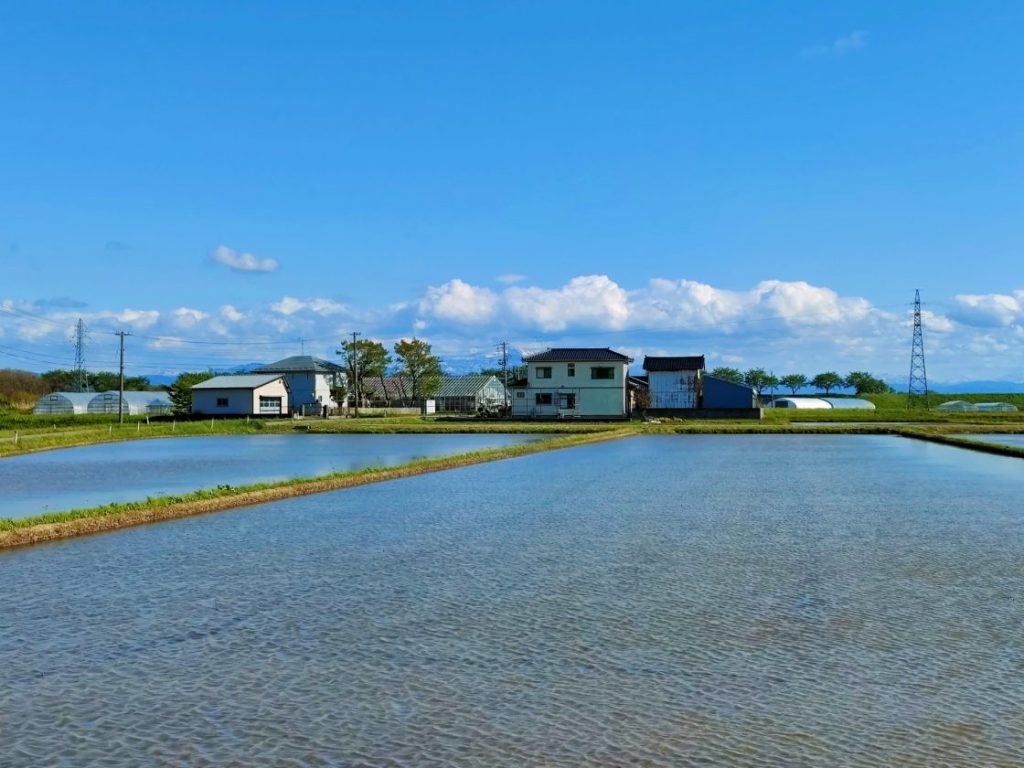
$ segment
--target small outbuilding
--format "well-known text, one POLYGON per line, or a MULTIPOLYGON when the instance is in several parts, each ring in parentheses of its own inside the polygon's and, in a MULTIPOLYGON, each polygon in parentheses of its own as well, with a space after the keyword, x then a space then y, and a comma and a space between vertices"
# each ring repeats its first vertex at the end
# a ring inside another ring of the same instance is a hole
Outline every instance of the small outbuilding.
POLYGON ((442 376, 434 401, 436 413, 467 413, 490 412, 505 407, 507 400, 506 387, 493 375, 478 374, 461 376, 442 376))
POLYGON ((702 379, 703 383, 702 407, 707 410, 746 410, 758 408, 757 397, 753 388, 747 385, 707 375, 703 375, 702 379))
POLYGON ((53 392, 39 398, 34 407, 33 413, 45 415, 60 414, 82 415, 87 413, 89 403, 94 396, 95 392, 53 392))
POLYGON ((217 376, 192 386, 192 414, 208 416, 282 416, 290 414, 290 395, 287 381, 283 375, 265 374, 227 375, 217 376))
POLYGON ((653 411, 668 409, 693 409, 699 406, 700 399, 701 381, 705 367, 705 357, 699 356, 660 357, 646 356, 643 363, 643 368, 646 373, 650 403, 649 408, 653 411))

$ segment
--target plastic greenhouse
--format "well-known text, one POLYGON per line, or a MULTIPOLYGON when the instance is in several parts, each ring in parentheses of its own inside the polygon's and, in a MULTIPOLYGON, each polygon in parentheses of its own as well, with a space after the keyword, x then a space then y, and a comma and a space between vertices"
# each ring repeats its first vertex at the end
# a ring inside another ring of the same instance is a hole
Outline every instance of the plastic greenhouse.
MULTIPOLYGON (((123 414, 128 415, 156 415, 167 414, 171 412, 172 406, 169 396, 166 392, 148 391, 124 391, 123 396, 123 414)), ((118 391, 111 391, 93 395, 88 404, 87 412, 91 414, 118 414, 118 391)))
POLYGON ((36 403, 33 410, 34 414, 73 414, 77 415, 87 413, 90 400, 94 397, 95 393, 61 392, 55 392, 42 396, 36 403))

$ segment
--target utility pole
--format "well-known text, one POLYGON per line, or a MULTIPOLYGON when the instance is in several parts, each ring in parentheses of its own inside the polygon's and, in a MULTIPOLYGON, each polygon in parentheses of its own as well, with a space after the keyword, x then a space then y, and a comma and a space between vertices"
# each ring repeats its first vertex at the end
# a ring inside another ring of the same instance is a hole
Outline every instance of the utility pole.
POLYGON ((501 366, 503 378, 503 398, 506 417, 510 417, 510 410, 508 396, 507 346, 507 341, 501 341, 498 346, 502 353, 501 362, 501 366))
POLYGON ((359 399, 360 395, 359 380, 359 354, 358 350, 357 339, 361 332, 352 332, 352 357, 354 376, 355 407, 354 416, 358 419, 359 411, 359 399))
POLYGON ((913 327, 912 349, 908 388, 907 405, 908 409, 922 403, 925 409, 929 409, 928 390, 924 351, 920 292, 918 288, 915 292, 913 327))
POLYGON ((119 390, 118 413, 118 418, 119 424, 124 422, 123 402, 124 388, 124 372, 125 336, 132 334, 123 330, 114 333, 120 338, 119 373, 119 390))

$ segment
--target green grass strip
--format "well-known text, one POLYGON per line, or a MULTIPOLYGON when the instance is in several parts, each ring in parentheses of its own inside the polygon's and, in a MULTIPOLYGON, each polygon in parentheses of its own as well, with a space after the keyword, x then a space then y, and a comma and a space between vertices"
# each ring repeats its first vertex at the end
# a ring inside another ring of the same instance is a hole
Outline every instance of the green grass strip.
POLYGON ((619 438, 634 434, 630 428, 572 435, 564 435, 534 442, 470 452, 444 457, 421 459, 393 467, 373 467, 309 478, 295 478, 282 481, 231 486, 224 485, 185 494, 157 497, 133 502, 113 503, 96 507, 44 514, 25 518, 0 518, 0 549, 27 545, 146 523, 192 515, 407 477, 619 438))

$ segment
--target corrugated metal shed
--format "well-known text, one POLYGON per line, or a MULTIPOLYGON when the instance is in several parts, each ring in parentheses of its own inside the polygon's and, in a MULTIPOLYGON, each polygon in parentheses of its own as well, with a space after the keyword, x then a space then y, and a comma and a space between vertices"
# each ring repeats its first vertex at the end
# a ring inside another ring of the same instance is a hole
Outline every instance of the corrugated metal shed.
POLYGON ((732 382, 727 380, 705 375, 703 379, 703 392, 702 407, 706 409, 749 409, 757 407, 755 391, 749 386, 732 382))

